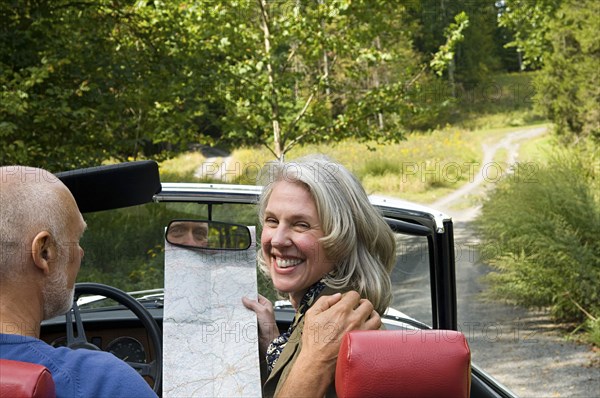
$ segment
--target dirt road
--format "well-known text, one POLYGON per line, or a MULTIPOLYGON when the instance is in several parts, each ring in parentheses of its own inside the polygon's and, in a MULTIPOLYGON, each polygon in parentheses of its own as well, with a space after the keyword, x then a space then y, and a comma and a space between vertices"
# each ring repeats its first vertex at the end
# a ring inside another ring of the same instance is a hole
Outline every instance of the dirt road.
MULTIPOLYGON (((484 259, 480 258, 478 248, 481 244, 472 226, 472 221, 479 211, 478 206, 464 207, 463 202, 483 193, 485 178, 480 174, 462 188, 432 204, 433 208, 439 209, 452 216, 455 222, 455 239, 457 262, 458 319, 459 327, 467 337, 471 348, 473 361, 520 397, 600 397, 600 353, 593 353, 590 347, 569 341, 551 321, 547 313, 540 311, 533 311, 494 301, 486 301, 481 294, 489 288, 480 279, 491 270, 484 259)), ((493 161, 498 150, 502 148, 506 149, 509 164, 517 160, 519 146, 523 141, 544 133, 544 128, 510 132, 497 144, 484 147, 484 165, 493 161)))

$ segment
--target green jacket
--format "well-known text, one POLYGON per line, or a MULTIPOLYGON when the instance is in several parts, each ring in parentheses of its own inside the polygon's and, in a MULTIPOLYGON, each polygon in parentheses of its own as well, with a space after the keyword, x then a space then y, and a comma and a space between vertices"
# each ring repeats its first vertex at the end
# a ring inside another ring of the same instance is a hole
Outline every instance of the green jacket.
MULTIPOLYGON (((297 326, 292 333, 273 369, 263 387, 263 397, 274 397, 275 395, 283 385, 292 368, 294 363, 298 356, 302 348, 301 340, 304 323, 304 317, 302 317, 297 326)), ((326 286, 317 298, 326 295, 333 295, 339 291, 326 286)), ((335 386, 333 382, 327 392, 326 397, 336 397, 335 386)), ((302 396, 300 393, 296 396, 302 396)))

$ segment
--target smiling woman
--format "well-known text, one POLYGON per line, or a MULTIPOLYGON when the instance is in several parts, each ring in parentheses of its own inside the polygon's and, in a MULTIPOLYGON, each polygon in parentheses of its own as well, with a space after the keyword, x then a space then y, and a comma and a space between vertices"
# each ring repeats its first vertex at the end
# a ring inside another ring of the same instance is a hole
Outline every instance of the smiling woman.
POLYGON ((315 203, 308 188, 300 184, 283 180, 277 183, 271 192, 263 218, 263 232, 261 237, 262 249, 262 258, 275 287, 278 291, 289 293, 291 304, 297 309, 305 292, 319 279, 333 271, 334 263, 328 259, 321 240, 324 234, 315 203))
MULTIPOLYGON (((343 166, 324 156, 308 156, 288 163, 279 162, 267 165, 263 174, 268 179, 259 202, 259 218, 263 228, 261 238, 262 248, 257 258, 262 271, 272 279, 274 287, 281 293, 288 296, 296 312, 294 320, 287 331, 278 336, 270 303, 264 298, 246 305, 257 312, 259 320, 260 349, 265 356, 268 375, 263 393, 268 396, 278 393, 302 348, 300 343, 305 313, 320 296, 355 290, 362 296, 361 304, 371 306, 382 315, 391 300, 390 273, 395 261, 395 241, 391 230, 377 210, 373 207, 359 181, 343 166)), ((327 395, 335 395, 332 388, 327 395)))

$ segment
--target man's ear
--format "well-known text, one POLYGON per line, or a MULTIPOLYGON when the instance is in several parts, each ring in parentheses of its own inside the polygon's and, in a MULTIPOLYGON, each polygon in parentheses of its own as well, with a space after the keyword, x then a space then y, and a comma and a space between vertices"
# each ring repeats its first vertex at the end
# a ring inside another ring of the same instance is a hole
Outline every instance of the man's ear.
POLYGON ((35 236, 32 243, 32 257, 35 265, 47 276, 50 272, 50 263, 56 259, 57 255, 57 249, 55 241, 51 234, 47 231, 42 231, 35 236))

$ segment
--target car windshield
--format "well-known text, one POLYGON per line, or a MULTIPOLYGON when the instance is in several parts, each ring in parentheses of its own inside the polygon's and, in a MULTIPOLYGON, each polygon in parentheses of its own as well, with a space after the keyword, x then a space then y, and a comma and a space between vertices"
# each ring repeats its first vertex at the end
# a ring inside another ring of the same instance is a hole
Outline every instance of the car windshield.
MULTIPOLYGON (((171 219, 208 219, 210 214, 213 220, 256 226, 256 233, 259 238, 261 231, 257 216, 256 204, 224 204, 212 205, 184 202, 160 202, 120 209, 84 214, 88 227, 80 244, 86 250, 77 282, 98 282, 107 284, 128 292, 142 292, 138 297, 151 294, 148 290, 164 288, 164 239, 165 229, 171 219)), ((397 261, 392 274, 393 294, 392 307, 422 322, 431 324, 432 320, 427 239, 423 237, 418 237, 396 234, 397 244, 397 261)), ((258 291, 273 301, 283 298, 274 291, 269 280, 258 272, 258 291)), ((106 302, 89 302, 85 307, 107 306, 106 302)))

